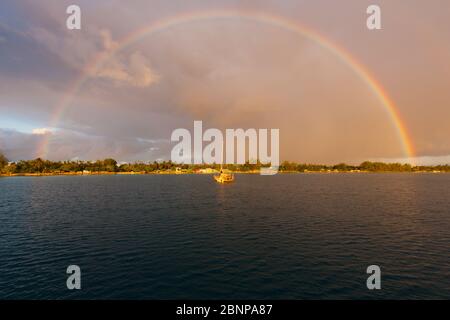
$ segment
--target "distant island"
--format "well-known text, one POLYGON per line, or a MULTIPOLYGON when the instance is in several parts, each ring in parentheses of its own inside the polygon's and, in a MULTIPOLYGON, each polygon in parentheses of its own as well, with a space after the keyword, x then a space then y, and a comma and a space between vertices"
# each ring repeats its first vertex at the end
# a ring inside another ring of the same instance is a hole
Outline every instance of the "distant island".
MULTIPOLYGON (((39 158, 32 160, 23 160, 15 162, 10 162, 0 153, 0 173, 2 176, 39 175, 76 175, 99 174, 211 174, 220 171, 220 164, 178 164, 171 161, 153 162, 147 162, 124 163, 120 164, 115 160, 110 158, 102 160, 92 161, 52 161, 39 158)), ((279 173, 329 173, 350 172, 354 173, 361 172, 431 172, 435 173, 444 172, 450 172, 450 165, 422 166, 413 166, 409 164, 374 162, 367 161, 355 166, 342 163, 334 165, 306 164, 284 161, 279 168, 279 173)), ((229 164, 223 165, 223 168, 236 173, 258 173, 262 167, 268 167, 271 165, 258 163, 255 164, 247 163, 240 165, 229 164)))

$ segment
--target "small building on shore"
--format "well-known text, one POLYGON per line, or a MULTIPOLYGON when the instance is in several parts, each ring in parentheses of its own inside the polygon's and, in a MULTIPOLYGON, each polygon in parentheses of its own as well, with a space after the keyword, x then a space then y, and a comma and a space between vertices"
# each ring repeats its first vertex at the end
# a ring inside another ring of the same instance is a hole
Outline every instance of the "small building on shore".
POLYGON ((203 169, 199 169, 198 172, 198 173, 205 174, 213 174, 218 172, 218 171, 212 168, 201 168, 203 169))

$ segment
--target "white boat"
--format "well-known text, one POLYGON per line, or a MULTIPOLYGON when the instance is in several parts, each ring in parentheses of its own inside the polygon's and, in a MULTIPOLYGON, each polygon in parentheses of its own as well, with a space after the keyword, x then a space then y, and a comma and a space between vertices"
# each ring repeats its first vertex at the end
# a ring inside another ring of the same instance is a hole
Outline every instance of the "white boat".
POLYGON ((216 182, 221 183, 230 183, 234 181, 234 175, 230 172, 226 172, 225 170, 221 169, 220 173, 218 175, 214 175, 214 178, 216 182))

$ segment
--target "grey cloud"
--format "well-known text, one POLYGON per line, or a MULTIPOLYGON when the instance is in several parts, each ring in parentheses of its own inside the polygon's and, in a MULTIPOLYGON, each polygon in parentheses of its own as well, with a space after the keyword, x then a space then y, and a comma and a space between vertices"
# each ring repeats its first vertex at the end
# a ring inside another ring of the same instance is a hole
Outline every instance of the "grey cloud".
POLYGON ((78 132, 59 130, 52 133, 35 134, 19 132, 14 130, 10 130, 0 129, 0 150, 12 161, 27 159, 31 159, 41 156, 40 149, 43 144, 48 139, 48 146, 51 150, 48 158, 52 160, 65 160, 69 159, 90 160, 100 159, 112 157, 122 161, 147 161, 158 158, 164 157, 170 147, 169 141, 125 138, 120 139, 102 136, 89 136, 78 132))
MULTIPOLYGON (((153 159, 167 157, 170 151, 168 147, 156 146, 138 139, 156 140, 167 139, 173 129, 181 127, 191 128, 193 119, 203 120, 207 127, 276 127, 281 129, 282 159, 317 162, 358 161, 367 158, 401 158, 402 152, 393 124, 372 91, 346 64, 329 51, 303 37, 270 25, 249 22, 242 19, 219 19, 174 26, 143 38, 104 60, 74 95, 56 126, 62 131, 53 137, 50 152, 51 157, 100 157, 110 152, 121 160, 143 158, 153 159)), ((435 21, 433 17, 442 15, 435 12, 431 3, 427 12, 418 1, 382 1, 386 30, 376 34, 359 27, 367 1, 348 0, 339 5, 325 1, 260 1, 256 3, 243 1, 137 1, 124 5, 123 1, 81 1, 84 20, 82 32, 68 32, 64 27, 64 11, 70 1, 28 1, 10 2, 10 6, 19 7, 23 16, 28 17, 27 23, 0 25, 0 36, 7 40, 0 43, 0 110, 21 119, 37 121, 42 128, 64 99, 68 88, 95 56, 102 52, 113 52, 124 35, 155 20, 181 12, 220 8, 251 9, 282 15, 306 24, 348 49, 385 87, 411 130, 419 155, 448 155, 450 148, 448 119, 450 94, 445 85, 449 82, 448 45, 434 41, 449 38, 449 22, 442 19, 435 21), (422 12, 420 25, 430 28, 440 26, 439 30, 409 33, 405 43, 405 22, 418 11, 422 12), (322 12, 325 5, 333 14, 322 12)), ((18 143, 16 153, 14 143, 8 143, 8 152, 25 155, 27 143, 31 150, 40 138, 31 136, 19 138, 8 135, 18 143)))

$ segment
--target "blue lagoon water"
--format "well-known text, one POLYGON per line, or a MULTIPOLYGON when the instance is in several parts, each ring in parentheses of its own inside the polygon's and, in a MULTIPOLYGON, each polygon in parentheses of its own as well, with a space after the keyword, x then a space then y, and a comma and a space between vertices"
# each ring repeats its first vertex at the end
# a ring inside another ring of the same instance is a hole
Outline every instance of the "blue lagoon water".
POLYGON ((12 177, 0 178, 0 299, 267 299, 444 299, 450 297, 450 174, 282 174, 274 176, 238 175, 234 184, 220 186, 208 175, 171 175, 12 177), (380 265, 382 273, 382 290, 371 291, 366 288, 366 267, 373 264, 380 265), (82 289, 70 291, 66 287, 66 267, 72 264, 81 266, 82 289))

